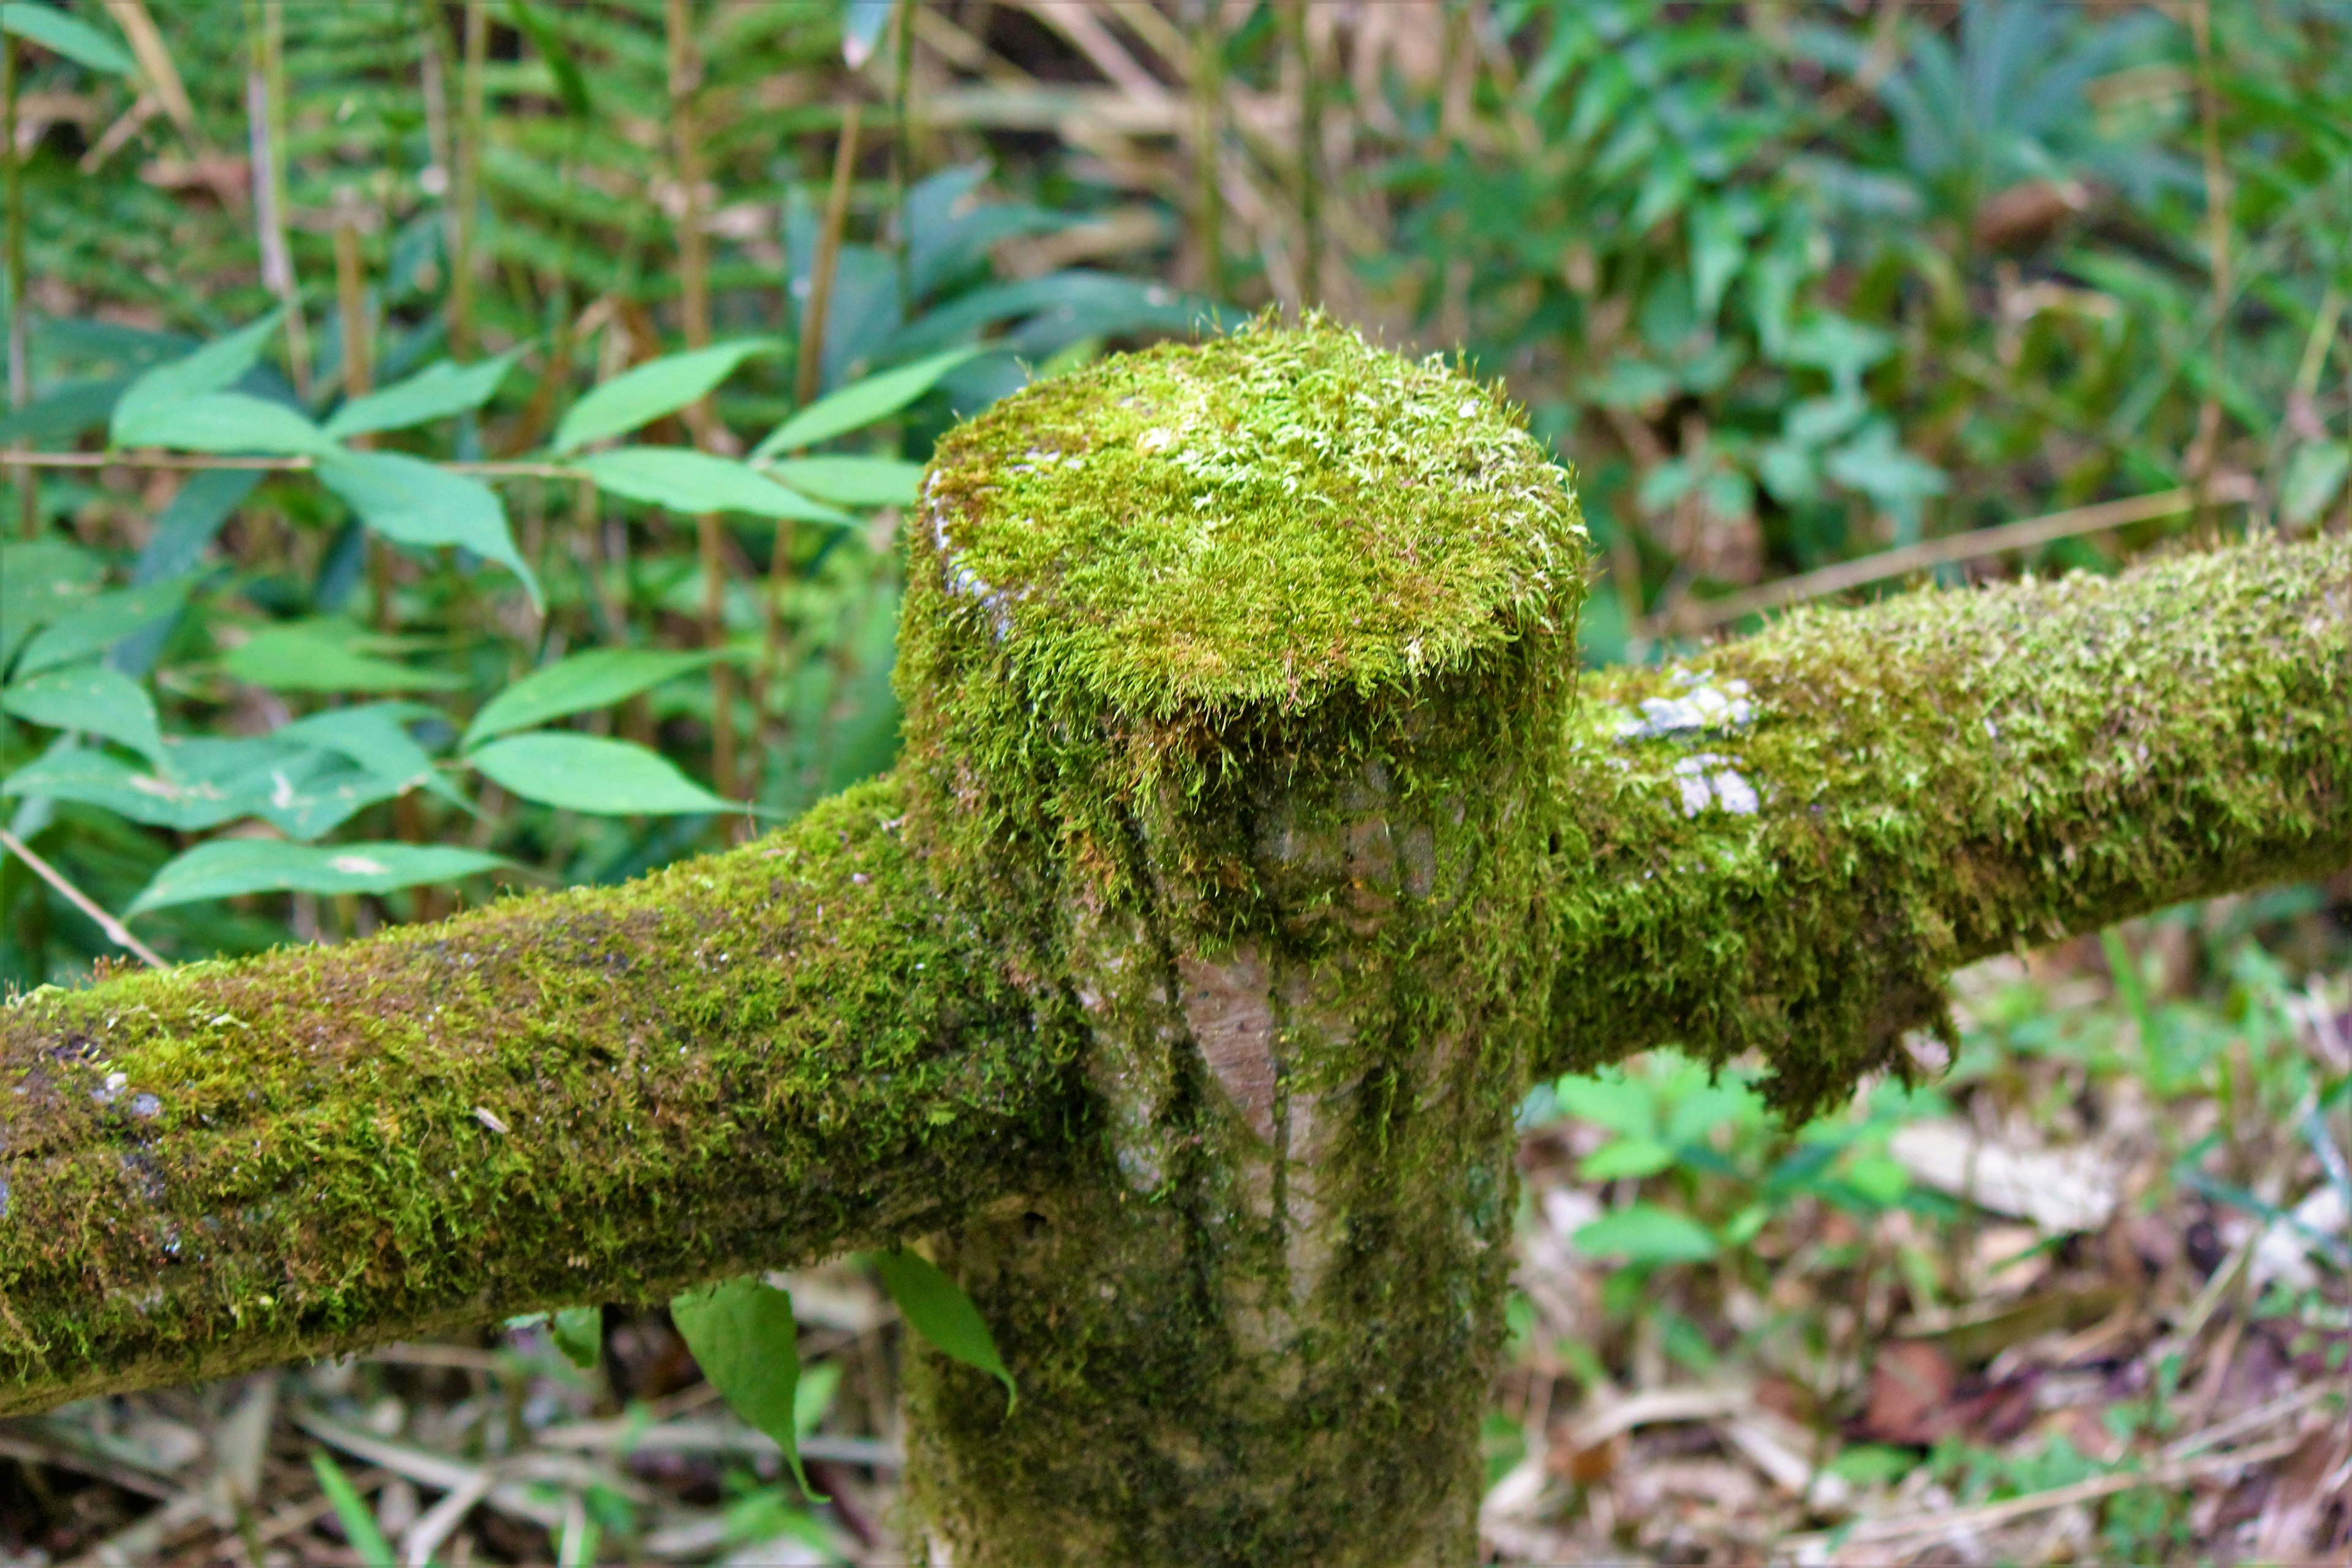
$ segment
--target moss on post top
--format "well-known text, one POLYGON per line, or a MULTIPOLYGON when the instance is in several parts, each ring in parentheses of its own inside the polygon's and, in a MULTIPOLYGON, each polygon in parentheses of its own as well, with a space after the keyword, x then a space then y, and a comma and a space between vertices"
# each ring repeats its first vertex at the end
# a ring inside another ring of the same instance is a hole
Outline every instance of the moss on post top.
POLYGON ((949 614, 992 640, 1026 686, 1146 722, 1224 715, 1259 704, 1293 712, 1340 689, 1360 693, 1461 668, 1528 631, 1570 632, 1582 589, 1584 535, 1566 473, 1548 460, 1507 402, 1438 359, 1408 362, 1318 316, 1290 329, 1264 319, 1230 337, 1120 356, 1008 398, 943 441, 929 483, 918 557, 933 556, 949 614))

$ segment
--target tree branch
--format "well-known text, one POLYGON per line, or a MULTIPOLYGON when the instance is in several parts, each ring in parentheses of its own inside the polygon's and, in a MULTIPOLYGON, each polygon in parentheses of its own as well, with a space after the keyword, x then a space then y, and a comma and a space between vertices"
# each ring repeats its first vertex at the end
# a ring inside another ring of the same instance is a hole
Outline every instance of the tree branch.
POLYGON ((1900 1034, 1943 1020, 1942 976, 1959 964, 2203 895, 2352 864, 2352 540, 2260 543, 2168 562, 2114 580, 2083 575, 1990 590, 1913 595, 1858 613, 1801 612, 1768 632, 1664 671, 1611 671, 1580 693, 1560 788, 1556 912, 1561 948, 1551 1037, 1536 1055, 1539 1073, 1590 1067, 1670 1039, 1717 1058, 1753 1047, 1769 1055, 1781 1103, 1803 1110, 1836 1099, 1866 1069, 1894 1063, 1900 1034))
POLYGON ((622 887, 520 900, 370 941, 34 993, 0 1016, 0 1414, 37 1409, 91 1393, 212 1376, 572 1302, 660 1299, 688 1282, 930 1231, 1036 1173, 1059 1145, 1060 1056, 971 928, 932 896, 926 871, 897 835, 897 788, 884 783, 835 798, 785 833, 622 887))

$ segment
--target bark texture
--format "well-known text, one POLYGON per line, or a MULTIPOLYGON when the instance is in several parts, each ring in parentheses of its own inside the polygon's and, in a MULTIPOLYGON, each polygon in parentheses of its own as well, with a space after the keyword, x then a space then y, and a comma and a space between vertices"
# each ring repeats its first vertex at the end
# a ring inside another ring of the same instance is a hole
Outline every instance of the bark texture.
POLYGON ((1084 1030, 1086 1121, 1102 1131, 1067 1179, 945 1233, 936 1244, 1027 1380, 1019 1413, 968 1369, 925 1356, 910 1386, 911 1489, 938 1555, 964 1568, 1204 1564, 1454 1565, 1475 1560, 1476 1421, 1501 1336, 1521 1054, 1541 1018, 1549 968, 1538 835, 1570 683, 1582 539, 1566 488, 1502 408, 1442 365, 1408 366, 1329 329, 1139 357, 1075 397, 1062 385, 1006 402, 945 446, 911 560, 900 668, 908 712, 909 830, 965 899, 999 910, 1048 1007, 1084 1030), (1425 475, 1445 506, 1400 509, 1379 491, 1425 475), (1088 557, 1105 535, 1150 572, 1126 577, 1088 557), (1418 408, 1454 439, 1412 439, 1418 408))
POLYGON ((1942 1013, 1941 976, 1956 963, 2195 896, 2352 861, 2352 541, 2248 544, 2126 574, 1908 598, 1862 613, 1811 613, 1675 668, 1572 678, 1583 559, 1572 497, 1503 405, 1441 364, 1411 365, 1314 325, 1121 360, 1027 393, 949 439, 915 530, 900 658, 909 749, 898 779, 849 793, 780 836, 619 889, 525 900, 369 942, 35 994, 0 1014, 0 1409, 17 1410, 584 1300, 657 1298, 690 1280, 924 1235, 988 1317, 1024 1393, 1010 1420, 995 1385, 924 1354, 913 1374, 915 1490, 938 1551, 959 1564, 1406 1564, 1467 1561, 1474 1544, 1475 1411, 1496 1341, 1512 1194, 1510 1107, 1530 1079, 1673 1039, 1707 1054, 1760 1049, 1790 1110, 1828 1103, 1942 1013))

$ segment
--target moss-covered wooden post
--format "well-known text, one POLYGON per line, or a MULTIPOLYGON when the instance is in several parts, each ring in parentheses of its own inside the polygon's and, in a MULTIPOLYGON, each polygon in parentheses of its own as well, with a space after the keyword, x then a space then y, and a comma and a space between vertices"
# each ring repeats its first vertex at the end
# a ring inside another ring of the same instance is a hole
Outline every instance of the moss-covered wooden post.
POLYGON ((1566 484, 1504 405, 1441 364, 1411 365, 1330 328, 1147 354, 1012 402, 950 437, 930 476, 912 551, 900 660, 910 826, 953 899, 997 912, 1044 1008, 1083 1035, 1089 1138, 1067 1179, 944 1234, 939 1243, 1031 1390, 1014 1419, 987 1381, 929 1364, 915 1384, 916 1498, 955 1563, 1465 1563, 1474 1559, 1475 1433, 1499 1331, 1512 1205, 1512 1111, 1548 1001, 1541 834, 1572 671, 1585 543, 1566 484))
POLYGON ((2352 863, 2352 540, 2250 543, 2135 571, 1811 615, 1670 668, 1573 677, 1584 550, 1571 496, 1502 405, 1465 378, 1313 324, 1118 360, 1024 394, 948 438, 912 523, 900 679, 908 715, 906 764, 761 842, 617 888, 513 900, 431 928, 35 994, 0 1012, 0 1412, 246 1368, 593 1300, 658 1300, 694 1281, 922 1237, 979 1301, 1024 1389, 1017 1413, 981 1377, 920 1355, 911 1375, 914 1528, 958 1568, 1210 1564, 1397 1568, 1473 1559, 1477 1410, 1496 1342, 1512 1198, 1510 1108, 1529 1079, 1672 1039, 1711 1058, 1757 1049, 1791 1112, 1829 1103, 1942 1015, 1941 978, 1954 964, 2190 897, 2352 863))

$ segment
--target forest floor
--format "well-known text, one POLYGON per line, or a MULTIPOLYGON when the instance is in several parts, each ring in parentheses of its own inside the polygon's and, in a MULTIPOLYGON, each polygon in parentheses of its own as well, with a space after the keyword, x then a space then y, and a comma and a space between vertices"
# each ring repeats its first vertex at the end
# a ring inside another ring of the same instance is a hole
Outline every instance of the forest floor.
MULTIPOLYGON (((1738 1072, 1716 1079, 1666 1053, 1539 1089, 1523 1111, 1525 1190, 1511 1356, 1488 1415, 1485 1538, 1496 1563, 2338 1563, 2352 1560, 2352 876, 2331 884, 2186 908, 2029 959, 1992 961, 1959 976, 1959 1051, 1914 1089, 1885 1083, 1793 1137, 1769 1120, 1738 1072)), ((838 1268, 792 1278, 803 1327, 804 1455, 830 1505, 804 1508, 765 1440, 730 1417, 660 1317, 608 1310, 601 1364, 579 1370, 538 1326, 512 1327, 465 1343, 397 1346, 352 1361, 83 1405, 0 1427, 0 1563, 354 1564, 373 1555, 328 1492, 341 1479, 402 1562, 895 1564, 898 1329, 884 1295, 862 1274, 838 1268)))

